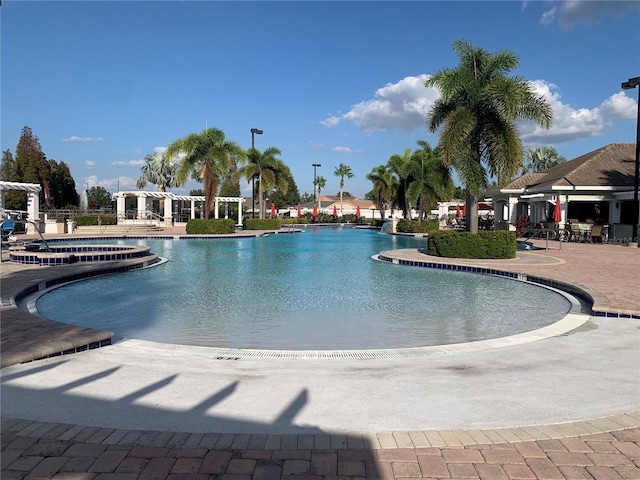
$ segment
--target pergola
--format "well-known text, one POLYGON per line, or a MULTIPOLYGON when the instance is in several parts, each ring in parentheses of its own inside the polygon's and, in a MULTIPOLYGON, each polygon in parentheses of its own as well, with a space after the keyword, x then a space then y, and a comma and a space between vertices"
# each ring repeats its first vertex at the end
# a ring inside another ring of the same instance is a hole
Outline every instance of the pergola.
POLYGON ((35 229, 34 224, 38 226, 39 218, 39 194, 42 189, 40 184, 14 182, 0 181, 0 215, 3 219, 5 216, 5 192, 10 191, 23 191, 27 192, 27 221, 35 222, 26 224, 27 233, 35 233, 35 229))
MULTIPOLYGON (((177 195, 170 192, 138 191, 122 191, 115 194, 116 200, 116 207, 118 218, 126 218, 125 198, 132 196, 137 197, 137 206, 136 219, 145 219, 151 212, 151 202, 157 199, 164 200, 164 226, 171 226, 172 222, 173 201, 185 201, 190 202, 190 219, 196 218, 195 211, 197 201, 202 205, 206 202, 204 196, 177 195)), ((218 207, 220 203, 238 203, 238 217, 236 222, 237 226, 242 224, 242 204, 246 200, 241 197, 215 197, 215 218, 218 218, 218 207)), ((228 210, 225 209, 225 218, 228 218, 228 210)))

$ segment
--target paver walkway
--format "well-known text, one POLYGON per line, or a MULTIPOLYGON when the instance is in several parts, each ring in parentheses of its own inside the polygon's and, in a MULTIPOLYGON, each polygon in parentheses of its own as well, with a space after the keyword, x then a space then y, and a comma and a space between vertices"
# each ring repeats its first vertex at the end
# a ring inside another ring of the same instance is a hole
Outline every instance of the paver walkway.
MULTIPOLYGON (((327 433, 291 435, 257 434, 221 434, 119 429, 2 418, 1 435, 1 479, 43 478, 70 479, 226 479, 230 480, 365 479, 451 478, 513 479, 640 479, 640 412, 635 412, 573 423, 491 430, 402 432, 343 435, 327 433)), ((553 250, 537 253, 547 258, 558 258, 562 262, 541 261, 537 264, 510 261, 498 268, 556 279, 583 287, 603 309, 637 315, 640 310, 640 294, 637 285, 640 278, 640 252, 616 245, 563 244, 560 251, 558 242, 552 242, 553 250)), ((9 341, 14 331, 7 331, 3 309, 2 346, 16 347, 16 343, 29 341, 29 330, 9 341)), ((2 293, 17 287, 14 283, 9 290, 4 265, 2 269, 2 293)), ((35 334, 47 326, 33 323, 31 333, 35 334)), ((69 330, 65 335, 72 337, 83 333, 69 330)))

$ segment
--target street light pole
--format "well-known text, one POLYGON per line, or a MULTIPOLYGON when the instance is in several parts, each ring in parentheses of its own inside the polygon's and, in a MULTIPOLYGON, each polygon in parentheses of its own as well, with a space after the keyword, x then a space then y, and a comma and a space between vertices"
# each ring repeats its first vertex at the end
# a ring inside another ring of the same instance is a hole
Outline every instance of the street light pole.
MULTIPOLYGON (((256 175, 252 176, 252 218, 255 218, 255 176, 256 175)), ((253 128, 251 129, 252 141, 252 149, 255 148, 254 145, 254 135, 257 134, 263 134, 263 130, 257 129, 258 128, 253 128)))
POLYGON ((314 167, 314 172, 313 191, 313 199, 314 205, 315 207, 316 197, 316 169, 317 167, 321 167, 321 164, 317 164, 315 163, 311 165, 314 167))
MULTIPOLYGON (((638 107, 637 126, 636 139, 635 162, 634 188, 632 234, 632 244, 634 241, 637 245, 638 239, 638 235, 637 228, 639 220, 639 210, 638 195, 640 171, 640 92, 638 98, 638 107)), ((621 84, 621 88, 625 90, 634 89, 640 85, 640 77, 634 77, 621 84)))

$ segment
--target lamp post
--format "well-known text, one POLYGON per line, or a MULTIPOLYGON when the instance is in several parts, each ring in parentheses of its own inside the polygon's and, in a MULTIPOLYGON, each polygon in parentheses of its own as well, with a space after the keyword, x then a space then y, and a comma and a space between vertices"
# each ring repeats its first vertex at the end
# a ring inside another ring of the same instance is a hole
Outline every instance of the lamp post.
MULTIPOLYGON (((255 176, 256 175, 252 176, 252 218, 255 218, 255 176)), ((255 148, 254 145, 254 136, 255 134, 259 134, 259 135, 263 134, 263 130, 255 128, 251 128, 252 142, 252 149, 255 148)))
POLYGON ((315 206, 316 198, 316 169, 317 167, 321 167, 321 164, 317 164, 315 163, 311 165, 314 167, 314 172, 313 191, 313 200, 315 206))
MULTIPOLYGON (((634 186, 633 209, 632 236, 631 240, 637 244, 638 240, 638 236, 637 227, 639 219, 638 188, 639 190, 640 162, 640 95, 639 93, 638 102, 637 131, 636 136, 635 165, 634 186)), ((634 77, 621 84, 621 88, 625 90, 634 89, 640 85, 640 77, 634 77)))

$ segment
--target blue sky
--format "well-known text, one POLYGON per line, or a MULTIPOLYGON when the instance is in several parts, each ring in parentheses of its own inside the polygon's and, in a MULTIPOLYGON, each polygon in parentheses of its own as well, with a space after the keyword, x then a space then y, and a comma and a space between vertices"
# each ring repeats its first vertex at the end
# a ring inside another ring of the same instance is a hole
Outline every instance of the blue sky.
MULTIPOLYGON (((424 140, 435 146, 439 137, 426 131, 425 115, 439 92, 423 87, 428 74, 459 64, 451 43, 462 39, 489 51, 512 50, 520 57, 520 68, 511 73, 525 76, 552 105, 555 119, 550 130, 541 130, 527 124, 518 125, 524 145, 554 145, 568 160, 612 142, 635 142, 638 90, 621 91, 620 83, 640 74, 640 3, 607 1, 451 2, 357 2, 77 1, 45 1, 5 0, 0 8, 1 34, 1 149, 14 152, 23 126, 28 125, 39 139, 46 157, 68 163, 78 189, 99 185, 112 192, 134 188, 145 156, 192 132, 201 132, 206 126, 218 128, 244 148, 251 147, 251 127, 265 130, 254 138, 257 149, 276 146, 291 169, 300 193, 312 192, 314 162, 323 165, 316 171, 327 179, 326 194, 337 194, 340 180, 332 174, 339 162, 351 166, 356 178, 346 180, 345 190, 361 198, 372 186, 364 177, 376 166, 424 140)), ((191 182, 173 192, 184 193, 201 185, 191 182)), ((241 180, 242 195, 250 196, 250 186, 241 180)))

